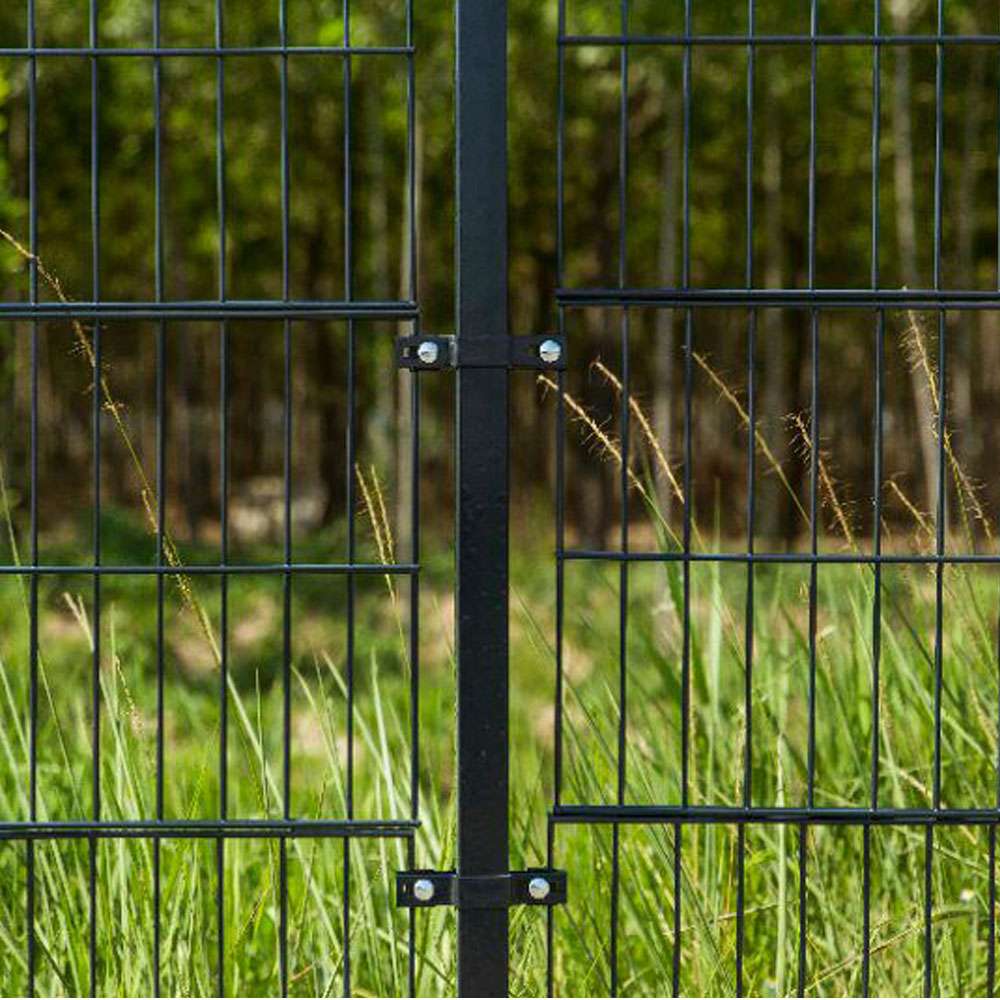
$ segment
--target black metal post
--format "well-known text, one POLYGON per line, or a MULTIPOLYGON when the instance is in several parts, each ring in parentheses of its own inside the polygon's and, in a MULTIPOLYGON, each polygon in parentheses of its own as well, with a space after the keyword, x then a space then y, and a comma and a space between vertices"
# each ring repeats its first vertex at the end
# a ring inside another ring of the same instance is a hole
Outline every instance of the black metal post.
MULTIPOLYGON (((457 567, 458 733, 458 872, 460 877, 508 875, 508 371, 504 368, 461 367, 457 375, 457 567)), ((457 266, 457 332, 460 340, 508 337, 507 307, 506 0, 456 0, 457 266)), ((508 985, 508 909, 458 907, 458 994, 462 996, 507 996, 508 985)))

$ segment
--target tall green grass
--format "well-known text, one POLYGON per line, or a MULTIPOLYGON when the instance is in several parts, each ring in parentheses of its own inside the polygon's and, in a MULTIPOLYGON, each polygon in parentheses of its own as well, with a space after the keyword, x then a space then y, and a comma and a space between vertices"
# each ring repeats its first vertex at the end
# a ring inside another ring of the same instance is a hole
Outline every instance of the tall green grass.
MULTIPOLYGON (((816 801, 864 806, 869 794, 871 574, 861 569, 824 569, 821 573, 816 801)), ((804 802, 808 639, 801 573, 775 566, 759 573, 755 640, 753 801, 790 805, 804 802)), ((995 801, 995 572, 966 569, 948 574, 942 747, 945 805, 984 805, 995 801)), ((692 801, 737 803, 742 796, 742 579, 718 565, 695 574, 692 605, 692 801)), ((617 573, 590 567, 567 581, 566 802, 613 801, 617 713, 617 573)), ((932 605, 926 569, 887 572, 882 667, 882 805, 928 805, 933 735, 932 605)), ((679 776, 679 611, 667 569, 637 573, 632 582, 629 635, 628 801, 676 802, 679 776)), ((102 783, 106 818, 151 816, 156 767, 149 707, 153 649, 140 630, 146 594, 107 595, 102 686, 102 783)), ((515 567, 512 864, 543 861, 546 808, 551 799, 551 664, 547 624, 523 554, 515 567)), ((40 815, 71 819, 89 813, 89 649, 85 617, 74 617, 54 587, 45 595, 43 621, 60 615, 60 628, 42 627, 40 815)), ((815 994, 851 994, 861 987, 861 830, 819 827, 809 832, 807 988, 815 994)), ((619 971, 621 992, 646 996, 669 989, 673 955, 673 829, 658 827, 622 829, 619 971)), ((682 887, 682 981, 685 993, 732 993, 736 887, 735 828, 712 826, 685 830, 682 887)), ((798 937, 797 829, 768 825, 747 830, 746 988, 753 993, 783 995, 796 991, 798 937)), ((942 993, 982 992, 985 987, 987 855, 986 830, 956 829, 936 832, 933 889, 937 987, 942 993)), ((570 871, 570 903, 557 913, 554 958, 559 993, 606 994, 609 975, 611 830, 559 827, 555 860, 570 871)), ((98 979, 102 992, 145 995, 152 986, 152 846, 147 840, 99 844, 98 979)), ((873 985, 884 994, 917 993, 921 987, 923 831, 877 829, 873 834, 873 985)), ((296 995, 339 993, 346 940, 342 920, 343 854, 339 841, 290 844, 290 978, 296 995)), ((408 681, 402 657, 372 655, 358 670, 356 810, 359 817, 407 815, 408 681)), ((213 841, 163 841, 163 989, 172 993, 213 995, 215 979, 215 861, 213 841)), ((402 844, 382 841, 353 842, 350 944, 354 990, 379 996, 406 992, 407 919, 393 907, 392 875, 407 863, 402 844)), ((226 847, 227 987, 236 994, 267 994, 277 991, 277 845, 233 839, 226 847)), ((39 992, 79 996, 89 989, 87 843, 45 842, 37 846, 39 992)), ((343 663, 321 652, 296 658, 294 715, 317 725, 295 733, 293 768, 299 816, 344 816, 343 663)), ((184 674, 174 658, 168 685, 167 802, 170 816, 207 816, 217 808, 218 727, 213 693, 184 674)), ((280 768, 280 686, 237 671, 231 696, 243 709, 231 712, 231 816, 278 815, 282 800, 271 785, 280 768)), ((452 861, 452 708, 448 669, 427 667, 421 721, 422 803, 418 863, 445 867, 452 861)), ((26 630, 13 583, 4 596, 0 807, 9 818, 27 815, 26 630)), ((0 965, 5 995, 22 994, 25 984, 24 844, 0 846, 0 965)), ((418 992, 436 996, 452 987, 453 919, 442 909, 417 919, 418 992)), ((513 983, 526 996, 544 989, 544 917, 535 910, 513 912, 513 983)), ((300 623, 319 612, 306 594, 294 608, 300 623)), ((236 620, 254 593, 233 593, 236 620)))

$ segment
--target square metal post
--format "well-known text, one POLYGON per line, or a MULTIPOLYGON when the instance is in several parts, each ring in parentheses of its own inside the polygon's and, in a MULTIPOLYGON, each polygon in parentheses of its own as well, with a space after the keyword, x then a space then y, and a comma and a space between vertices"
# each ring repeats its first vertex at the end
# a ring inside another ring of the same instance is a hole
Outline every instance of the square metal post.
MULTIPOLYGON (((457 585, 456 614, 458 669, 458 876, 507 876, 508 870, 508 375, 507 368, 460 367, 457 377, 457 585)), ((457 331, 459 340, 508 337, 507 301, 506 0, 456 0, 457 270, 457 331)), ((508 909, 458 906, 458 992, 460 996, 507 996, 508 987, 508 909)))

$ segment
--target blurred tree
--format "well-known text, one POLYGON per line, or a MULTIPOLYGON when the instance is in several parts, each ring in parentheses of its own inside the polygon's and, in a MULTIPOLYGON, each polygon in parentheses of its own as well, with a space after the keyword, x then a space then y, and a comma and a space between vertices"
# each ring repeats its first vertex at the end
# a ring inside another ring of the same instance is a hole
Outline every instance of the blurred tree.
MULTIPOLYGON (((453 325, 454 246, 453 17, 450 3, 415 4, 417 206, 409 204, 406 59, 362 53, 351 57, 348 91, 343 56, 292 55, 288 60, 289 293, 293 298, 342 298, 350 265, 355 298, 407 298, 414 279, 426 329, 446 331, 453 325), (417 214, 417 274, 410 275, 409 225, 417 214), (346 219, 346 147, 349 141, 351 206, 346 219)), ((281 57, 186 55, 162 58, 164 293, 172 298, 248 298, 282 297, 281 57), (223 188, 218 187, 217 86, 225 101, 223 188), (226 213, 225 274, 220 274, 220 192, 226 213)), ((689 160, 684 165, 683 47, 634 46, 629 53, 626 282, 645 287, 680 285, 687 254, 694 286, 736 288, 746 282, 746 45, 691 47, 689 160)), ((557 3, 512 0, 510 48, 511 318, 515 333, 542 331, 556 326, 557 3)), ((155 296, 154 105, 150 56, 99 60, 100 292, 105 299, 149 299, 155 296)), ((870 279, 873 56, 860 44, 818 47, 816 276, 828 288, 866 287, 870 279)), ((566 48, 565 286, 603 286, 619 282, 621 49, 606 46, 566 48)), ((754 281, 770 287, 803 286, 808 279, 809 46, 760 46, 754 83, 754 281)), ((927 286, 932 281, 935 108, 935 46, 924 42, 882 47, 879 270, 885 286, 927 286)), ((994 44, 945 51, 943 279, 956 287, 997 288, 997 179, 1000 73, 994 44)), ((40 254, 74 299, 92 296, 90 59, 38 57, 38 229, 40 254)), ((332 525, 345 513, 345 324, 306 323, 294 327, 295 489, 323 494, 322 519, 332 525)), ((196 535, 218 506, 218 346, 211 329, 172 322, 169 364, 176 367, 168 445, 178 470, 187 534, 196 535)), ((233 324, 231 459, 236 483, 280 474, 282 334, 274 325, 233 324)), ((360 449, 386 480, 402 514, 406 511, 408 395, 405 376, 390 378, 394 325, 356 325, 360 449)), ((803 495, 809 467, 784 418, 808 401, 809 346, 800 311, 768 309, 760 312, 759 416, 774 456, 803 495)), ((667 310, 632 311, 632 385, 672 463, 682 458, 683 314, 667 310)), ((47 323, 40 458, 74 472, 65 489, 87 495, 91 415, 68 329, 47 323)), ((990 313, 968 313, 954 325, 950 390, 956 440, 974 480, 996 482, 989 458, 1000 446, 999 430, 976 416, 1000 391, 1000 372, 975 356, 997 323, 990 313)), ((915 504, 932 509, 936 474, 933 402, 924 373, 904 358, 887 375, 886 473, 901 476, 915 504)), ((28 242, 28 60, 11 54, 0 58, 0 226, 28 242)), ((746 460, 739 434, 697 414, 719 404, 718 388, 696 383, 695 502, 719 511, 725 532, 742 531, 746 488, 719 489, 746 460)), ((211 47, 218 29, 227 45, 277 45, 281 38, 277 6, 228 2, 221 27, 211 0, 163 4, 164 46, 211 47)), ((594 310, 569 317, 580 400, 611 435, 617 432, 615 390, 584 370, 596 356, 617 365, 621 316, 594 310)), ((7 324, 0 333, 5 456, 14 489, 23 492, 27 437, 26 326, 7 324)), ((617 511, 615 475, 574 430, 570 450, 574 523, 593 540, 605 537, 617 511)), ((532 379, 515 380, 514 446, 525 503, 551 487, 552 448, 532 414, 547 406, 532 379)), ((148 384, 149 330, 117 334, 113 378, 148 455, 155 453, 148 384)), ((731 336, 745 319, 697 312, 693 343, 745 404, 746 336, 731 336)), ((428 508, 448 492, 452 390, 444 378, 424 382, 428 508)), ((862 359, 824 383, 820 406, 866 437, 872 415, 871 369, 862 359)), ((348 30, 353 46, 400 45, 406 41, 406 9, 398 0, 354 0, 348 30)), ((340 0, 291 0, 287 35, 293 45, 342 45, 347 37, 340 0)), ((152 44, 152 4, 101 0, 96 34, 102 47, 152 44)), ((87 5, 35 0, 39 45, 81 47, 88 43, 87 5)), ((833 312, 823 317, 822 365, 865 355, 845 348, 873 337, 874 318, 833 312)), ((835 432, 825 445, 852 496, 871 497, 869 457, 835 432)), ((932 4, 893 0, 882 13, 883 33, 933 33, 932 4)), ((1000 33, 996 4, 949 0, 949 31, 1000 33)), ((618 32, 621 7, 596 0, 573 0, 571 31, 618 32)), ((696 5, 695 31, 744 32, 747 12, 720 2, 696 5)), ((26 263, 4 242, 0 246, 0 295, 16 301, 28 295, 26 263)), ((776 0, 759 14, 758 31, 808 31, 798 0, 776 0)), ((871 33, 874 9, 822 7, 821 32, 871 33)), ((802 527, 786 496, 761 509, 761 531, 790 538, 802 527)), ((680 13, 639 3, 632 14, 634 31, 680 31, 680 13)), ((0 12, 0 46, 25 44, 26 4, 6 4, 0 12)), ((892 314, 886 343, 900 358, 910 318, 892 314)), ((129 479, 107 469, 107 489, 128 491, 129 479)), ((635 464, 657 467, 637 439, 635 464)))

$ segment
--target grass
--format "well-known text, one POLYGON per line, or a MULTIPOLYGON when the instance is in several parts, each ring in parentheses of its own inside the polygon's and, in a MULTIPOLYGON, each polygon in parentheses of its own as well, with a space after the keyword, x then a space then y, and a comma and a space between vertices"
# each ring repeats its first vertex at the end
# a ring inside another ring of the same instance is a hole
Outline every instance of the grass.
MULTIPOLYGON (((810 639, 808 567, 703 563, 692 565, 688 602, 678 564, 637 564, 628 569, 627 623, 620 617, 621 575, 616 564, 573 562, 565 577, 563 802, 608 804, 616 799, 619 718, 624 709, 627 728, 627 803, 679 801, 684 610, 690 609, 690 800, 735 805, 743 801, 747 589, 754 586, 750 797, 755 804, 802 805, 807 797, 810 639), (623 624, 628 697, 623 710, 618 690, 623 624)), ((102 817, 149 818, 156 810, 157 592, 155 578, 103 577, 98 621, 91 577, 71 573, 39 581, 38 813, 42 819, 88 818, 92 810, 92 674, 95 643, 100 659, 102 817)), ((393 873, 409 863, 402 841, 312 841, 288 842, 289 979, 294 995, 337 994, 348 957, 357 994, 390 995, 406 992, 408 917, 393 907, 393 873), (345 857, 350 865, 350 922, 344 922, 345 857)), ((554 574, 541 514, 519 518, 512 565, 511 864, 520 867, 544 862, 553 770, 554 574)), ((829 564, 817 575, 815 804, 866 806, 870 797, 875 576, 867 567, 829 564)), ((302 577, 291 586, 291 811, 301 817, 344 817, 347 812, 347 584, 334 576, 302 577)), ((167 587, 164 608, 165 726, 164 813, 167 818, 217 816, 220 808, 220 581, 199 574, 167 587)), ((884 807, 932 804, 935 685, 935 575, 927 566, 884 566, 880 578, 879 801, 884 807)), ((942 805, 992 805, 997 797, 997 615, 1000 593, 996 568, 949 566, 943 574, 942 805)), ((401 818, 409 813, 410 654, 407 644, 408 581, 358 577, 355 594, 354 813, 358 818, 401 818)), ((237 575, 229 581, 228 800, 230 817, 276 817, 282 813, 283 579, 237 575)), ((427 539, 421 581, 419 866, 449 867, 454 855, 454 704, 451 561, 446 541, 427 539)), ((850 995, 861 991, 861 829, 819 828, 808 831, 804 985, 808 994, 850 995)), ((734 992, 738 830, 717 824, 684 830, 680 886, 682 990, 715 996, 734 992)), ((674 953, 674 828, 621 827, 617 847, 621 868, 617 970, 622 994, 659 995, 670 990, 674 953)), ((746 829, 745 990, 758 995, 794 994, 799 973, 799 833, 792 826, 762 825, 746 829)), ((986 829, 953 827, 935 832, 931 871, 936 993, 985 992, 988 879, 986 829)), ((603 996, 610 981, 611 874, 616 835, 610 827, 559 826, 554 861, 570 873, 570 903, 555 914, 556 992, 603 996)), ((153 843, 136 840, 97 844, 96 984, 102 994, 143 995, 152 991, 153 843)), ((919 993, 922 987, 924 831, 878 828, 872 832, 872 988, 881 995, 919 993)), ((215 842, 164 840, 160 845, 162 990, 170 994, 215 995, 216 881, 215 842)), ((86 995, 90 982, 89 843, 45 841, 36 850, 37 991, 46 995, 86 995)), ((278 992, 278 843, 231 840, 224 853, 227 990, 241 996, 278 992)), ((24 580, 0 577, 0 813, 7 820, 28 818, 29 595, 24 580)), ((0 842, 0 991, 16 996, 26 989, 25 845, 0 842)), ((454 988, 454 915, 441 908, 416 920, 417 993, 440 996, 454 988)), ((140 467, 141 507, 134 513, 106 509, 101 532, 107 561, 148 562, 155 498, 140 467)), ((545 988, 545 915, 535 909, 512 911, 512 989, 518 995, 539 995, 545 988)), ((647 465, 633 471, 633 493, 655 526, 649 547, 676 548, 677 540, 655 501, 652 470, 668 460, 650 446, 647 465)), ((389 562, 393 545, 375 478, 358 474, 368 547, 389 562)), ((840 551, 861 549, 822 456, 817 473, 840 551)), ((569 413, 613 474, 622 450, 601 424, 580 405, 569 413)), ((23 505, 5 491, 8 563, 23 549, 23 505)), ((71 532, 43 540, 47 559, 70 563, 82 551, 71 532)), ((176 566, 211 561, 213 554, 165 540, 163 557, 176 566)), ((982 519, 946 441, 960 507, 969 522, 982 519)), ((696 550, 722 550, 729 544, 699 518, 693 535, 696 550)), ((296 556, 323 562, 342 540, 321 534, 296 556)), ((720 394, 739 425, 748 424, 741 400, 720 381, 720 394)), ((105 377, 100 384, 121 435, 129 434, 105 377)), ((911 549, 926 546, 926 526, 915 509, 911 549)), ((773 461, 766 441, 757 439, 759 461, 773 461)), ((682 500, 679 479, 666 475, 667 488, 682 500)))
MULTIPOLYGON (((864 805, 869 795, 873 578, 868 569, 824 565, 819 575, 816 802, 823 805, 864 805)), ((809 642, 807 569, 780 565, 755 569, 753 802, 801 805, 805 796, 809 642)), ((155 803, 155 583, 108 577, 102 591, 102 781, 104 818, 150 817, 155 803)), ((968 806, 995 801, 997 572, 957 566, 946 571, 942 794, 945 805, 968 806)), ((736 804, 742 797, 745 567, 699 564, 692 568, 692 742, 691 801, 736 804)), ((618 707, 618 572, 602 565, 576 564, 567 569, 565 801, 614 801, 618 707)), ((650 566, 631 570, 628 612, 628 802, 678 801, 681 587, 677 567, 650 566)), ((924 567, 883 568, 881 804, 929 805, 933 739, 933 575, 924 567)), ((39 815, 67 819, 90 814, 90 664, 94 628, 89 581, 71 577, 47 581, 40 596, 41 697, 39 815)), ((319 578, 294 587, 293 810, 304 817, 345 815, 344 589, 319 578)), ((280 815, 280 584, 238 577, 231 580, 230 815, 280 815)), ((546 809, 551 799, 551 584, 536 551, 516 550, 513 576, 512 864, 543 861, 546 809)), ((398 641, 403 595, 374 579, 357 594, 356 811, 365 818, 407 815, 408 660, 398 641)), ((218 813, 218 699, 212 649, 188 603, 174 590, 167 595, 166 816, 210 816, 218 813)), ((452 855, 452 686, 448 642, 448 564, 440 555, 425 573, 421 718, 422 828, 417 841, 420 864, 448 866, 452 855)), ((686 832, 682 859, 683 986, 686 993, 732 993, 736 885, 735 828, 712 826, 686 832)), ((860 989, 860 829, 810 831, 806 984, 811 994, 851 994, 860 989)), ((782 995, 796 990, 798 937, 798 831, 779 825, 747 829, 746 988, 752 993, 782 995)), ((670 984, 673 930, 672 828, 623 828, 619 976, 623 994, 662 993, 670 984)), ((981 992, 985 983, 987 843, 984 829, 938 830, 934 846, 936 987, 941 993, 981 992)), ((563 992, 607 992, 612 830, 559 827, 555 857, 571 874, 571 903, 557 915, 556 975, 563 992)), ((289 846, 290 973, 293 993, 309 995, 339 992, 344 953, 342 848, 338 842, 304 841, 289 846)), ((98 983, 103 993, 142 994, 151 991, 152 844, 135 841, 99 844, 98 983)), ((923 831, 878 829, 873 833, 873 985, 881 994, 912 993, 921 989, 923 831)), ((166 841, 163 845, 163 991, 210 995, 214 992, 215 862, 213 841, 166 841)), ((277 989, 277 844, 233 840, 225 851, 228 988, 236 994, 263 995, 277 989)), ((88 845, 47 842, 38 845, 39 993, 80 995, 89 990, 88 845)), ((402 844, 360 840, 352 844, 351 959, 356 992, 382 995, 405 992, 406 921, 392 908, 392 873, 407 863, 402 844)), ((8 578, 1 596, 0 806, 5 817, 27 817, 27 630, 23 587, 8 578)), ((25 980, 24 847, 11 841, 0 847, 0 965, 5 996, 23 992, 25 980)), ((451 988, 454 928, 443 910, 417 921, 418 992, 437 995, 451 988)), ((544 919, 527 910, 514 912, 515 991, 535 995, 544 985, 544 919)), ((194 597, 217 628, 218 583, 193 578, 194 597)))
MULTIPOLYGON (((854 567, 824 567, 820 574, 816 802, 825 805, 865 805, 869 796, 872 574, 854 567)), ((778 566, 757 569, 753 698, 753 801, 801 805, 805 796, 808 671, 807 597, 801 569, 778 566)), ((155 632, 149 628, 155 587, 108 581, 102 595, 102 782, 104 818, 150 817, 155 803, 155 632)), ((996 801, 996 571, 957 570, 948 572, 942 742, 944 805, 964 806, 996 801)), ((744 567, 697 565, 692 580, 692 802, 739 803, 742 793, 744 567)), ((880 803, 884 805, 929 805, 933 738, 933 579, 925 569, 884 570, 880 803)), ((567 577, 565 801, 613 802, 616 775, 618 576, 614 569, 580 565, 567 577)), ((628 640, 628 802, 654 803, 678 800, 680 616, 677 574, 649 566, 631 574, 628 640)), ((81 580, 56 580, 41 596, 40 816, 65 819, 90 815, 90 606, 81 580)), ((294 653, 293 808, 301 816, 345 815, 343 600, 319 586, 294 588, 293 619, 308 637, 294 653)), ((234 683, 230 693, 230 816, 279 816, 281 685, 271 668, 280 631, 279 592, 261 596, 262 583, 233 578, 230 592, 234 683)), ((538 554, 520 551, 513 568, 512 864, 543 862, 546 808, 551 800, 551 630, 538 554)), ((356 815, 373 818, 407 815, 408 667, 399 647, 394 602, 382 583, 359 595, 356 732, 356 815)), ((218 705, 207 645, 176 592, 167 598, 166 816, 210 816, 218 812, 218 705)), ((808 839, 807 990, 815 995, 858 993, 861 956, 860 829, 812 829, 808 839)), ((673 828, 622 828, 619 970, 621 993, 644 995, 669 990, 673 939, 673 828)), ((682 989, 708 995, 734 991, 736 829, 710 826, 684 832, 682 989)), ((764 826, 747 829, 746 989, 755 994, 785 995, 796 989, 798 936, 798 841, 794 827, 764 826)), ((936 989, 942 993, 982 992, 986 981, 987 831, 961 828, 936 832, 933 871, 936 989)), ((559 827, 555 859, 570 871, 571 902, 557 914, 555 967, 559 992, 607 993, 612 835, 610 828, 559 827)), ((143 995, 152 989, 152 844, 146 841, 99 843, 98 982, 101 993, 143 995)), ((303 840, 289 844, 289 933, 292 992, 305 996, 339 992, 344 958, 341 843, 303 840)), ((873 988, 883 994, 919 993, 921 987, 923 831, 877 829, 873 834, 873 988)), ((428 566, 424 646, 443 649, 443 662, 427 656, 421 688, 422 865, 447 866, 452 858, 453 697, 445 631, 447 564, 428 566)), ((215 995, 215 858, 213 841, 163 842, 163 991, 215 995)), ((407 864, 403 844, 383 841, 352 842, 350 951, 355 992, 382 996, 406 992, 406 921, 392 906, 392 873, 407 864)), ((225 852, 228 990, 241 995, 273 994, 277 987, 277 844, 232 840, 225 852)), ((89 990, 88 844, 45 842, 38 845, 38 990, 45 994, 84 994, 89 990)), ((3 640, 0 757, 0 807, 7 818, 27 816, 27 637, 20 586, 9 581, 0 601, 3 640)), ((25 988, 24 846, 10 841, 0 848, 0 968, 5 996, 25 988)), ((418 992, 437 996, 451 988, 454 925, 444 910, 417 920, 418 992)), ((529 996, 544 989, 544 919, 536 910, 513 912, 514 991, 529 996)), ((214 584, 199 583, 207 607, 214 584)))

